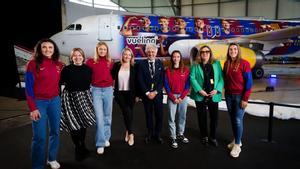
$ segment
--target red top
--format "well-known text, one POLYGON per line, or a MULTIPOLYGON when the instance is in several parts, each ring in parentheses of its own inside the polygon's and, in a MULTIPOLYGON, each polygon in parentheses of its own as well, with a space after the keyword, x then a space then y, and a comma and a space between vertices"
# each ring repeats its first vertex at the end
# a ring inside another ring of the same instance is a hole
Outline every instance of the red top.
POLYGON ((99 62, 95 62, 93 58, 87 60, 86 65, 90 67, 92 70, 92 86, 104 88, 102 87, 108 87, 113 86, 113 79, 111 75, 111 71, 113 66, 113 62, 108 62, 104 57, 100 57, 98 61, 99 62))
POLYGON ((173 69, 173 70, 169 68, 166 69, 164 85, 165 88, 169 98, 173 101, 175 101, 176 97, 175 98, 174 94, 180 94, 179 98, 184 99, 187 94, 188 94, 190 86, 190 82, 189 77, 190 72, 188 68, 184 67, 183 72, 182 69, 173 69))
POLYGON ((54 61, 50 59, 45 57, 40 65, 40 67, 38 71, 36 69, 36 61, 32 60, 28 62, 25 76, 26 90, 26 95, 27 101, 30 111, 33 111, 37 109, 35 102, 36 99, 50 99, 59 95, 59 83, 61 71, 63 67, 63 63, 59 62, 54 62, 54 61))
POLYGON ((225 92, 229 94, 235 94, 242 95, 242 100, 247 101, 248 101, 249 97, 250 97, 251 89, 253 82, 250 66, 250 65, 246 60, 242 59, 241 58, 239 65, 236 65, 236 64, 228 66, 227 61, 226 61, 224 65, 225 65, 224 72, 225 70, 225 79, 224 77, 225 83, 225 92))

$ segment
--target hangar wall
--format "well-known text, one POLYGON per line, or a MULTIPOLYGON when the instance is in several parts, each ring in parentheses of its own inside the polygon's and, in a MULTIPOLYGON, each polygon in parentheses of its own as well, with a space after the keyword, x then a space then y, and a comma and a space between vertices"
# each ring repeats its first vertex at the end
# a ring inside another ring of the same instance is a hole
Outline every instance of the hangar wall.
POLYGON ((300 20, 300 0, 234 0, 172 0, 141 0, 137 1, 133 0, 111 0, 131 12, 154 13, 152 14, 175 16, 173 15, 194 16, 200 16, 205 17, 205 16, 228 17, 264 17, 267 19, 279 19, 296 20, 300 20), (175 13, 177 9, 180 13, 175 13), (172 4, 171 5, 170 1, 175 3, 172 4), (174 8, 176 9, 174 12, 174 8))
MULTIPOLYGON (((255 17, 253 18, 263 17, 266 19, 298 20, 300 20, 300 0, 229 0, 137 0, 110 0, 119 5, 128 11, 134 14, 149 14, 170 16, 174 16, 178 15, 187 16, 212 17, 255 17)), ((62 9, 64 9, 62 18, 63 22, 63 29, 78 18, 90 15, 105 14, 111 13, 112 10, 96 8, 77 4, 64 0, 62 9)), ((98 2, 94 0, 85 0, 85 2, 92 4, 94 1, 95 5, 98 2)), ((123 14, 124 12, 115 10, 114 13, 123 14)))

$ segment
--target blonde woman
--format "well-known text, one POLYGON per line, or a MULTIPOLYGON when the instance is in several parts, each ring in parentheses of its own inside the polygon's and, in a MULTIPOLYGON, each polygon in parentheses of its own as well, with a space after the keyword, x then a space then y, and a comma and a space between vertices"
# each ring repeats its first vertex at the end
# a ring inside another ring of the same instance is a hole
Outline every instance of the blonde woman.
POLYGON ((62 107, 61 122, 60 124, 62 129, 70 133, 73 142, 75 146, 75 160, 79 161, 83 160, 87 157, 89 152, 85 146, 85 142, 86 128, 87 128, 95 124, 95 115, 93 107, 91 94, 90 90, 90 86, 92 78, 92 71, 88 66, 84 64, 85 56, 84 51, 80 48, 74 48, 71 52, 70 56, 71 64, 63 68, 61 75, 60 83, 65 86, 61 96, 62 100, 62 107))
POLYGON ((104 147, 110 147, 111 127, 112 115, 113 93, 113 80, 111 75, 111 71, 113 66, 113 63, 109 54, 109 50, 108 45, 104 42, 98 42, 95 49, 95 53, 94 58, 89 59, 86 63, 92 70, 92 90, 93 104, 96 116, 96 142, 97 152, 99 155, 104 153, 104 147))
POLYGON ((124 121, 126 129, 125 136, 125 141, 129 144, 127 145, 132 146, 134 143, 134 136, 132 124, 133 120, 133 107, 135 102, 136 90, 136 83, 134 63, 134 57, 133 53, 131 49, 127 47, 123 49, 122 54, 120 61, 120 62, 115 63, 112 70, 112 76, 115 81, 114 95, 116 101, 119 105, 121 109, 124 119, 124 121))

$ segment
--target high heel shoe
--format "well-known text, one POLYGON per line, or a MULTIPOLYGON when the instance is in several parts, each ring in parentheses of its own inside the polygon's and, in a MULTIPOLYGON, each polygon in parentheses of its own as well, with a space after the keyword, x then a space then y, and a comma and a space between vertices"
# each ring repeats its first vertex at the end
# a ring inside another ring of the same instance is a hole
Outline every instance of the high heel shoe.
POLYGON ((128 142, 129 139, 128 132, 127 130, 125 134, 125 140, 124 138, 125 142, 128 142))
POLYGON ((134 134, 130 134, 129 136, 128 145, 130 146, 134 145, 134 134))

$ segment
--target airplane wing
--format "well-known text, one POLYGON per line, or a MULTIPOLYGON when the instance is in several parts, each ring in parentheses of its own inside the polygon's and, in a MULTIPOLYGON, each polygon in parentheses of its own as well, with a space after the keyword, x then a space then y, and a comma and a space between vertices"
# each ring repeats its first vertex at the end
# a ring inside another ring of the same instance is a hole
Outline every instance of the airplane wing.
POLYGON ((300 36, 300 26, 295 26, 297 27, 291 27, 283 29, 279 29, 271 31, 259 33, 237 37, 236 38, 226 39, 225 42, 234 42, 238 43, 249 42, 253 40, 258 41, 275 41, 286 40, 293 37, 300 36))

